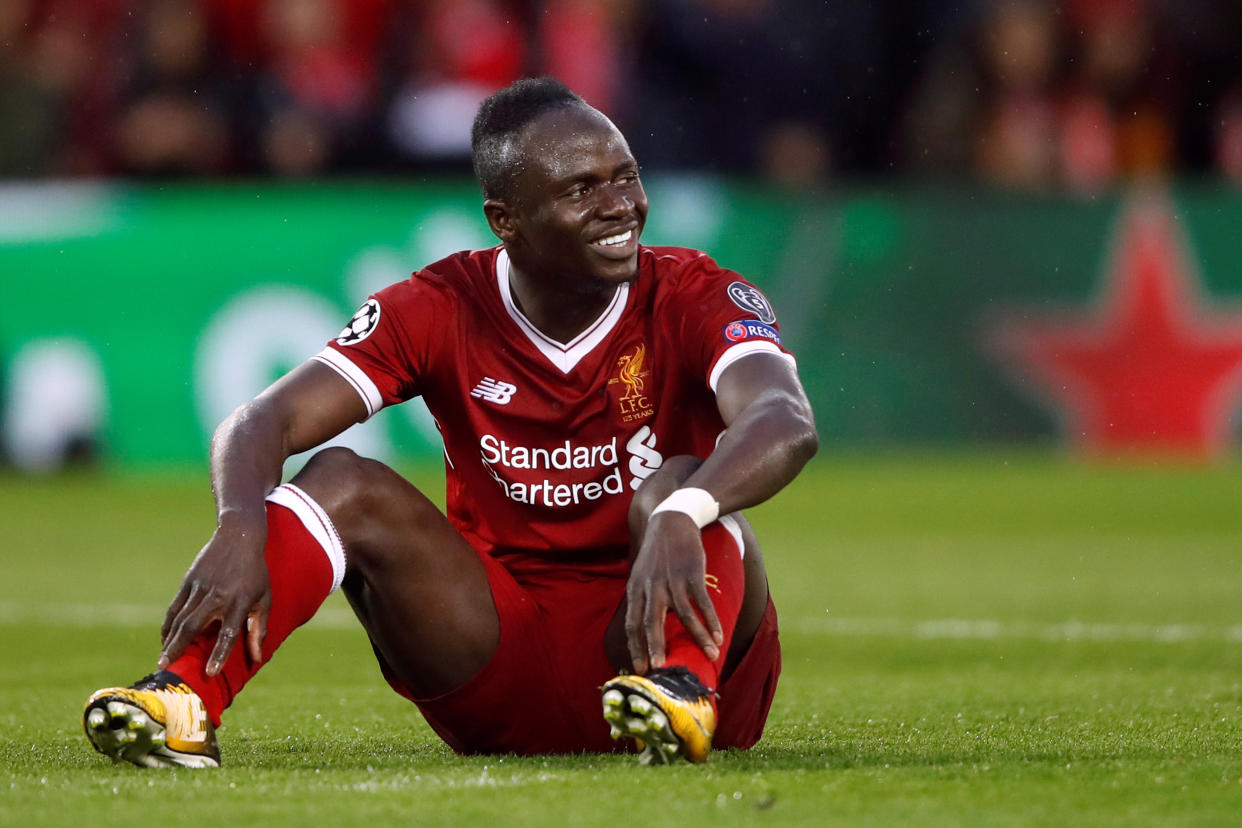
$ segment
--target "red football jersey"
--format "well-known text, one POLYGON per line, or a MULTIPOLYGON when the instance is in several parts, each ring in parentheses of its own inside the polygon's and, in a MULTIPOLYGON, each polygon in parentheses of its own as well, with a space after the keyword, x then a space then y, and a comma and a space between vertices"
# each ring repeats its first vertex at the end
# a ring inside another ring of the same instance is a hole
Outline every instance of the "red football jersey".
POLYGON ((620 286, 600 317, 569 343, 558 343, 541 334, 517 308, 510 293, 508 256, 502 247, 452 255, 375 294, 361 307, 344 331, 316 357, 351 383, 370 411, 422 395, 445 440, 448 517, 471 544, 492 554, 519 552, 549 558, 613 558, 627 554, 627 511, 634 489, 669 456, 685 454, 707 457, 724 427, 713 394, 720 372, 737 359, 756 352, 784 354, 771 305, 756 287, 696 250, 670 247, 640 247, 638 279, 620 286))

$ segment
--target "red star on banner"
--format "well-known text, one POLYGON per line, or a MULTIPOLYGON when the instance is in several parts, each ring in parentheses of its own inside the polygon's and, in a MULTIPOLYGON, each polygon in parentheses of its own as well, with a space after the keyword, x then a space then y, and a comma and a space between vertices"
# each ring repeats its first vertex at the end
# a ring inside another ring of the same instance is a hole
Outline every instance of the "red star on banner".
POLYGON ((1078 447, 1095 454, 1146 452, 1172 453, 1207 458, 1229 448, 1232 417, 1242 396, 1242 313, 1214 311, 1204 305, 1189 248, 1166 201, 1144 198, 1125 211, 1114 239, 1112 264, 1096 307, 1087 313, 1062 311, 1034 318, 1029 314, 1011 316, 993 328, 989 340, 1003 358, 1032 380, 1038 392, 1064 413, 1065 428, 1078 447))

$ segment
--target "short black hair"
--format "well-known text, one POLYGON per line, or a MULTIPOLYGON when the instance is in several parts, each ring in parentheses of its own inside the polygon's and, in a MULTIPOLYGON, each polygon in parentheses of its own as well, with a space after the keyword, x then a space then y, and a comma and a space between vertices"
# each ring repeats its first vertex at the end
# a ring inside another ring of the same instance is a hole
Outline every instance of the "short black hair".
POLYGON ((509 172, 514 160, 514 141, 523 128, 545 112, 577 106, 590 107, 585 101, 559 80, 551 77, 521 79, 494 93, 483 101, 473 122, 471 135, 473 169, 486 198, 504 198, 509 196, 509 172))

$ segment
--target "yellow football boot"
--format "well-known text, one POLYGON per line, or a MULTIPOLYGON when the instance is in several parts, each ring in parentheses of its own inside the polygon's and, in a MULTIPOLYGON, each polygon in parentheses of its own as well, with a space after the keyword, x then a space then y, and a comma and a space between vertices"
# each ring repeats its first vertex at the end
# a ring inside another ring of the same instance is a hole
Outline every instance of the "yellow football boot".
POLYGON ((99 690, 88 699, 83 714, 84 731, 96 750, 118 761, 124 760, 140 766, 199 768, 220 766, 220 754, 213 727, 201 698, 175 674, 161 670, 128 687, 112 687, 99 690))
POLYGON ((716 712, 711 699, 712 691, 684 666, 651 670, 647 676, 624 674, 608 681, 602 688, 603 716, 610 723, 612 739, 634 738, 642 750, 639 758, 643 764, 666 764, 679 756, 695 763, 706 762, 716 725, 716 712))

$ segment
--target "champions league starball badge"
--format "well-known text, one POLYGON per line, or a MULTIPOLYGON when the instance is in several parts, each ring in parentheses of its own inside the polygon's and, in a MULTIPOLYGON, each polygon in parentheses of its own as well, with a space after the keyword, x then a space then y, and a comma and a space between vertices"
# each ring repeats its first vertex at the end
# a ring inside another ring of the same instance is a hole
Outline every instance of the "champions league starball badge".
POLYGON ((727 293, 732 302, 741 309, 755 313, 761 322, 769 325, 775 322, 776 317, 773 308, 763 293, 756 288, 741 281, 734 281, 728 286, 727 293))
POLYGON ((350 322, 341 332, 335 341, 342 346, 353 345, 367 338, 376 328, 380 319, 381 309, 377 299, 368 299, 353 316, 350 322))

